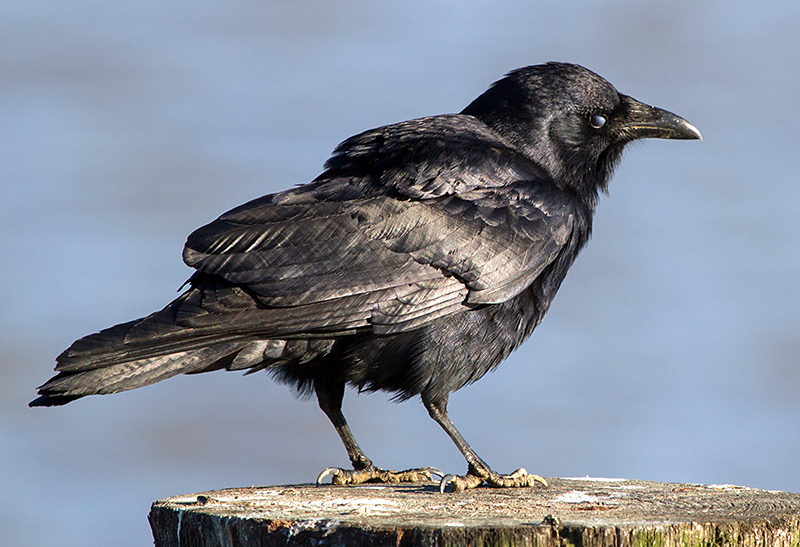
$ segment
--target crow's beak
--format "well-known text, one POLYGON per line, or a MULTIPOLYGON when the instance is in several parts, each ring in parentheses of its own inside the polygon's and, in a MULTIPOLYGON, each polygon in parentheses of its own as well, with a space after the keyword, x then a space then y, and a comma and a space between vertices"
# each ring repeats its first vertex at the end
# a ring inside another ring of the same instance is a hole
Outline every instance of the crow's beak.
POLYGON ((668 111, 647 105, 627 96, 623 96, 623 106, 625 114, 622 116, 620 125, 616 128, 620 138, 624 140, 631 140, 643 138, 681 139, 702 139, 700 132, 691 124, 684 119, 668 111))

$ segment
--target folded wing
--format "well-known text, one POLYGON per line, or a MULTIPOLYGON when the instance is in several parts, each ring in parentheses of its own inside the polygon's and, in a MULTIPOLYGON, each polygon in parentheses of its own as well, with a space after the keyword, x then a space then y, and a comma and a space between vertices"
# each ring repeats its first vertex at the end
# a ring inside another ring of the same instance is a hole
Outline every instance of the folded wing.
MULTIPOLYGON (((231 211, 188 237, 183 259, 202 274, 219 276, 247 291, 260 305, 248 313, 257 315, 278 308, 283 311, 272 316, 266 335, 330 332, 370 327, 380 333, 414 329, 444 315, 457 313, 471 306, 505 301, 523 291, 559 253, 572 234, 573 212, 567 200, 537 166, 519 155, 501 138, 467 116, 446 116, 412 121, 368 132, 344 142, 328 165, 329 169, 313 183, 252 201, 231 211), (439 148, 439 154, 431 155, 430 148, 439 148), (454 132, 452 124, 464 125, 454 132), (447 135, 460 135, 456 142, 447 135)), ((191 320, 198 325, 202 313, 191 320)))

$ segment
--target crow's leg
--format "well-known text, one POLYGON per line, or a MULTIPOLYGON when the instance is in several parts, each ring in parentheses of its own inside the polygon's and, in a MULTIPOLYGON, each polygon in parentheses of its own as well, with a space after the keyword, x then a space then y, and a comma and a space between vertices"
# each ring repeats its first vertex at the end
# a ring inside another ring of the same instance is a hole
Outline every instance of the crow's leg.
POLYGON ((432 475, 444 476, 441 472, 434 468, 411 469, 403 471, 393 471, 385 470, 375 467, 373 463, 364 453, 359 446, 346 421, 341 409, 345 386, 343 382, 316 382, 315 389, 320 407, 333 424, 345 447, 353 466, 353 470, 348 470, 332 467, 325 469, 319 476, 316 483, 320 484, 328 475, 332 476, 332 482, 337 485, 352 484, 360 484, 366 482, 380 482, 387 483, 427 481, 433 480, 432 475))
POLYGON ((459 432, 447 415, 447 397, 434 401, 429 400, 423 396, 423 402, 430 415, 447 433, 465 458, 468 464, 468 472, 465 476, 450 475, 444 476, 440 483, 440 489, 442 493, 450 483, 454 492, 460 492, 466 489, 475 488, 485 482, 492 487, 525 487, 534 486, 537 482, 547 487, 547 482, 541 476, 528 474, 526 470, 521 468, 509 475, 501 475, 492 470, 474 451, 459 432))

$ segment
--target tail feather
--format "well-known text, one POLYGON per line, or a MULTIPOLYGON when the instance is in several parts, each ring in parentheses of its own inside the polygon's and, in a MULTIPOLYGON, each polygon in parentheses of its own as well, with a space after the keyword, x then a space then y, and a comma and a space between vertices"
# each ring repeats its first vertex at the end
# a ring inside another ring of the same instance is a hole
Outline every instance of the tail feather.
POLYGON ((88 395, 114 393, 138 388, 181 374, 192 374, 220 369, 253 371, 293 363, 306 363, 331 351, 335 340, 324 336, 304 338, 281 334, 289 330, 283 323, 294 325, 310 314, 318 316, 318 324, 324 323, 326 316, 320 309, 307 310, 286 319, 288 311, 261 309, 249 295, 223 280, 213 278, 204 280, 201 285, 192 287, 162 310, 140 319, 117 325, 77 340, 57 358, 56 375, 38 389, 40 397, 31 402, 29 406, 56 406, 88 395))
MULTIPOLYGON (((139 388, 181 374, 189 374, 225 368, 231 364, 239 353, 258 342, 244 333, 222 333, 218 330, 186 327, 175 321, 187 298, 197 291, 189 290, 162 310, 140 319, 117 325, 77 340, 57 358, 56 375, 38 389, 40 397, 31 402, 29 406, 48 406, 61 405, 86 395, 114 393, 139 388)), ((259 365, 267 356, 262 352, 259 356, 251 350, 236 362, 239 367, 259 365)))
POLYGON ((31 403, 30 406, 50 406, 64 404, 74 399, 93 394, 109 394, 143 387, 180 374, 195 373, 218 368, 225 368, 224 362, 232 360, 238 352, 245 348, 251 342, 242 341, 218 344, 203 348, 187 350, 159 356, 124 362, 100 368, 94 368, 77 372, 61 372, 39 388, 40 397, 31 403))
POLYGON ((124 362, 142 361, 150 358, 169 355, 176 352, 209 345, 209 339, 221 337, 212 335, 204 336, 202 330, 187 328, 176 323, 176 314, 191 292, 189 291, 163 309, 146 317, 117 325, 77 340, 70 347, 57 357, 56 371, 65 373, 84 371, 103 368, 124 362))

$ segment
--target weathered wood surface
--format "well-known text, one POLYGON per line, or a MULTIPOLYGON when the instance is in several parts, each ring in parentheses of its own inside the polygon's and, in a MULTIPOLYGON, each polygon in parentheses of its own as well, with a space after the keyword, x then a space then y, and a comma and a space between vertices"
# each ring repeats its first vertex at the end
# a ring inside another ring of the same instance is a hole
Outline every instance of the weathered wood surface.
POLYGON ((434 484, 339 486, 302 485, 238 488, 171 497, 154 503, 149 517, 157 547, 190 547, 312 546, 506 546, 684 546, 800 546, 800 494, 766 491, 728 485, 714 486, 603 479, 549 479, 549 488, 497 489, 481 488, 458 494, 440 493, 434 484))

